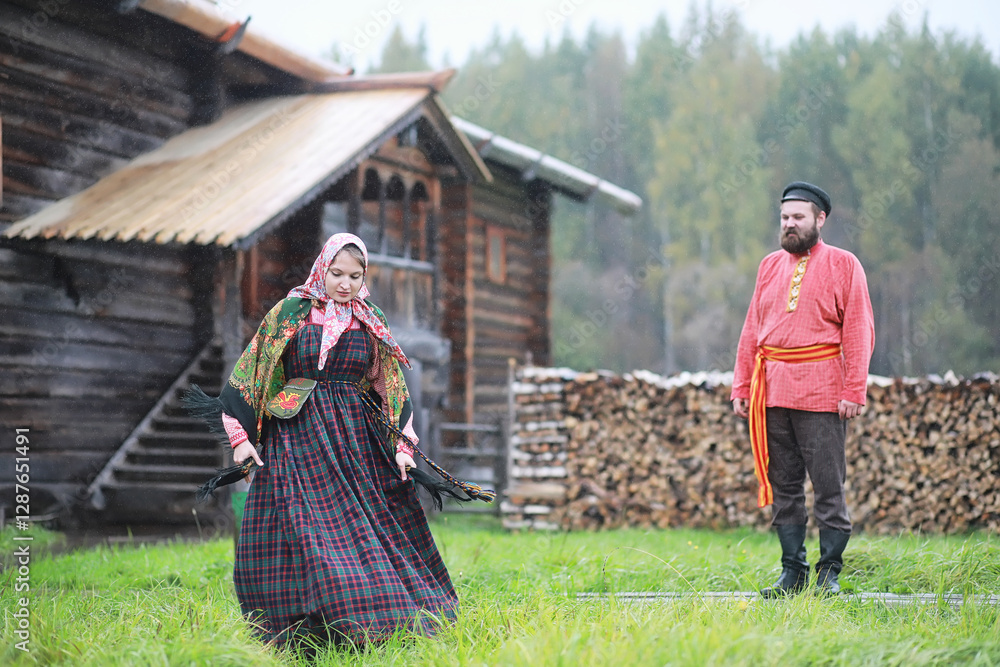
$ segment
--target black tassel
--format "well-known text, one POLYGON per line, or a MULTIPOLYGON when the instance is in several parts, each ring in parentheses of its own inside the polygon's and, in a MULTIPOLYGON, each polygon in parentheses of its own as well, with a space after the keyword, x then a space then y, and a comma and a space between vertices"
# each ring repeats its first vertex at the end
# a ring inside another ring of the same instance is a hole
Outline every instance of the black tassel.
POLYGON ((220 438, 223 443, 228 443, 228 436, 222 421, 223 405, 219 399, 208 395, 197 385, 193 385, 181 396, 181 404, 192 417, 203 420, 212 434, 220 438))
MULTIPOLYGON (((228 444, 229 440, 222 421, 223 407, 220 399, 207 395, 197 384, 193 386, 181 396, 181 403, 192 417, 203 420, 213 434, 220 438, 223 443, 228 444)), ((250 458, 242 463, 224 468, 218 470, 216 475, 202 485, 196 493, 196 501, 203 502, 215 495, 215 491, 220 487, 235 483, 250 474, 256 467, 255 461, 250 458)))
POLYGON ((440 512, 443 508, 443 494, 461 502, 470 502, 474 499, 466 495, 457 493, 456 490, 460 488, 443 480, 436 479, 428 473, 417 468, 409 468, 406 473, 418 484, 423 487, 430 497, 435 508, 440 512))
POLYGON ((257 466, 253 459, 249 458, 245 462, 217 470, 218 474, 213 477, 200 487, 196 495, 196 499, 200 502, 204 502, 210 497, 214 497, 215 492, 218 487, 232 484, 249 475, 257 466))

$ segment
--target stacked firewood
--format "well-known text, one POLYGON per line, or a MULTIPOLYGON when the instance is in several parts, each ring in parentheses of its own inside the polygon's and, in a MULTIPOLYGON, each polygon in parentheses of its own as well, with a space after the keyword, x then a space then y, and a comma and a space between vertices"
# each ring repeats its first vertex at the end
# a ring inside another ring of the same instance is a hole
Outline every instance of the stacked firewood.
MULTIPOLYGON (((731 374, 700 374, 666 379, 644 371, 618 376, 607 374, 578 374, 550 369, 530 369, 515 386, 515 418, 511 456, 511 483, 504 506, 506 526, 513 528, 603 529, 617 527, 727 527, 769 524, 770 510, 756 508, 756 482, 745 421, 734 416, 729 401, 731 374)), ((954 532, 977 528, 1000 530, 1000 383, 990 380, 942 382, 907 382, 872 378, 866 412, 851 423, 848 440, 848 498, 857 528, 873 532, 954 532)))
POLYGON ((565 388, 579 375, 567 369, 551 369, 528 367, 520 371, 518 380, 512 388, 515 407, 510 443, 508 477, 510 481, 502 508, 504 526, 510 528, 559 529, 560 525, 551 521, 553 509, 565 506, 569 432, 566 427, 567 420, 565 388))
POLYGON ((897 382, 887 386, 869 385, 866 413, 853 424, 848 443, 848 470, 853 517, 865 529, 881 532, 917 531, 924 532, 957 532, 980 528, 1000 531, 1000 383, 985 379, 944 384, 925 381, 910 383, 897 382))

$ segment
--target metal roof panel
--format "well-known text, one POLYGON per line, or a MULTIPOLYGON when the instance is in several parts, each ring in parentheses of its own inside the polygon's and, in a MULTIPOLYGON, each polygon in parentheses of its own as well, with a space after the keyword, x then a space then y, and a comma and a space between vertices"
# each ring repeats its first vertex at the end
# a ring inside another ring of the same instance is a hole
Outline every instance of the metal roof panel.
POLYGON ((469 139, 483 159, 501 164, 543 181, 576 198, 586 200, 594 195, 625 215, 632 215, 641 208, 642 200, 638 195, 577 167, 528 146, 504 137, 453 115, 451 119, 455 127, 469 139))
POLYGON ((411 116, 431 93, 426 88, 363 91, 271 98, 235 107, 215 123, 183 132, 83 191, 58 202, 6 229, 7 237, 81 239, 232 245, 247 237, 287 209, 330 175, 375 151, 398 124, 411 116))

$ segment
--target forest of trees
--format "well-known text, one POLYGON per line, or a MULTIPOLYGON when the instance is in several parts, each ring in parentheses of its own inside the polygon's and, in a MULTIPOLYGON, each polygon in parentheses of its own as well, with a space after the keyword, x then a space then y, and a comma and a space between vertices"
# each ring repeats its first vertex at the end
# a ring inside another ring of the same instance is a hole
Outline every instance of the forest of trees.
MULTIPOLYGON (((648 369, 660 372, 730 368, 760 258, 778 246, 777 198, 786 182, 807 179, 830 192, 835 208, 823 231, 825 241, 854 251, 865 267, 876 316, 877 339, 871 372, 892 376, 996 371, 1000 357, 1000 229, 1000 69, 980 40, 905 28, 900 15, 890 15, 875 36, 862 36, 853 29, 799 35, 786 49, 769 50, 742 26, 737 14, 692 9, 684 25, 670 26, 664 17, 653 18, 631 53, 621 36, 592 28, 582 41, 568 36, 533 53, 518 36, 499 37, 471 53, 443 97, 452 113, 556 156, 640 194, 646 202, 640 215, 627 219, 603 208, 559 199, 553 226, 553 362, 575 368, 648 369)), ((423 33, 409 43, 398 29, 385 45, 378 71, 432 69, 423 33)))

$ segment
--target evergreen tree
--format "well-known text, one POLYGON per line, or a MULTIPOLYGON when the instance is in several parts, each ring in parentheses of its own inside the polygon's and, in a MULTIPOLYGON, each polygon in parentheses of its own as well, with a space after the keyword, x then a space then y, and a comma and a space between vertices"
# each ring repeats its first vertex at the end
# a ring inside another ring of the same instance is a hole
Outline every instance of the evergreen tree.
MULTIPOLYGON (((830 191, 835 205, 823 238, 858 254, 867 272, 875 309, 877 334, 873 373, 899 374, 996 369, 1000 352, 1000 70, 980 41, 907 28, 897 14, 871 39, 844 28, 831 36, 818 29, 796 38, 788 48, 768 54, 744 28, 737 14, 693 7, 676 34, 661 15, 639 39, 631 62, 621 37, 592 27, 581 41, 568 34, 532 53, 516 33, 504 38, 496 31, 488 44, 471 52, 443 99, 454 113, 638 192, 646 204, 636 219, 623 219, 602 207, 559 199, 552 222, 553 267, 552 308, 555 362, 581 368, 684 370, 730 367, 759 259, 777 245, 777 194, 789 180, 811 180, 830 191), (601 308, 602 289, 620 295, 614 313, 601 308)), ((423 34, 411 45, 397 28, 386 45, 378 71, 428 69, 423 34)))
POLYGON ((397 72, 426 71, 432 69, 428 60, 428 50, 425 26, 421 25, 415 44, 407 41, 398 22, 394 27, 382 51, 379 65, 370 69, 371 73, 386 73, 397 72))

